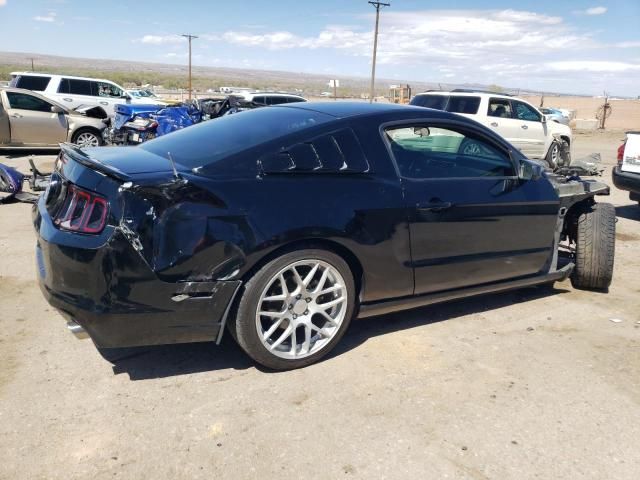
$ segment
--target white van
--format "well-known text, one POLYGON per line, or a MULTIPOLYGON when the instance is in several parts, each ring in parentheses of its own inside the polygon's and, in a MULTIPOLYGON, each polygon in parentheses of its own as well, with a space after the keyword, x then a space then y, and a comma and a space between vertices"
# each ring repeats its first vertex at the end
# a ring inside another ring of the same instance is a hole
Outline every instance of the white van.
POLYGON ((87 106, 100 106, 105 110, 108 116, 114 116, 114 105, 124 103, 163 105, 168 103, 156 99, 144 98, 134 98, 121 87, 113 82, 107 80, 63 75, 28 72, 12 72, 10 86, 35 91, 61 104, 70 109, 76 108, 82 105, 87 106))

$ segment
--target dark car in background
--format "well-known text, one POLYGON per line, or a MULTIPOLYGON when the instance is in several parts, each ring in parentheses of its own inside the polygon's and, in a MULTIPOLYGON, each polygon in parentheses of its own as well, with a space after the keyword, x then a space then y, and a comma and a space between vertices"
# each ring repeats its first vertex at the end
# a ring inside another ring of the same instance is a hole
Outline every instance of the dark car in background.
POLYGON ((259 109, 200 124, 135 147, 80 149, 64 146, 48 191, 34 210, 40 285, 45 298, 65 316, 76 333, 86 331, 105 356, 129 346, 221 340, 225 327, 253 360, 273 369, 298 368, 315 362, 336 346, 354 316, 367 317, 444 301, 571 278, 576 287, 607 289, 612 278, 615 218, 612 205, 595 202, 595 195, 609 194, 605 184, 550 175, 487 128, 458 115, 418 107, 340 103, 302 103, 259 109), (560 256, 559 242, 566 242, 568 254, 560 256))

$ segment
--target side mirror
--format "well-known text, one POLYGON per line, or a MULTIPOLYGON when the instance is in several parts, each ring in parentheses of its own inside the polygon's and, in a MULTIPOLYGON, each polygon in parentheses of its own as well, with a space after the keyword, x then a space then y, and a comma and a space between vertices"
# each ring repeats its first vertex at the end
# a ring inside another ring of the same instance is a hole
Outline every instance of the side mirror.
POLYGON ((60 106, 54 105, 52 106, 51 107, 51 112, 56 114, 63 113, 64 111, 60 106))
POLYGON ((535 163, 528 161, 521 161, 518 175, 519 179, 525 181, 541 179, 543 167, 535 163))
POLYGON ((541 123, 543 124, 547 123, 547 120, 545 115, 543 114, 542 113, 541 119, 541 123))

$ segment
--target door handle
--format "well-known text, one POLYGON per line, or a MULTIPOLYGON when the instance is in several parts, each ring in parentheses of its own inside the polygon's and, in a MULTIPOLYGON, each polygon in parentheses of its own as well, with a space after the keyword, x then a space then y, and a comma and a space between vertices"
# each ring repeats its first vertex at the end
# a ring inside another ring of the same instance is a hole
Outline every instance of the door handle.
POLYGON ((528 126, 526 125, 522 125, 521 128, 526 130, 527 128, 528 130, 528 126))
POLYGON ((102 105, 106 105, 104 106, 108 105, 108 102, 104 101, 103 101, 98 102, 102 105))
POLYGON ((16 113, 15 113, 10 116, 13 118, 23 118, 23 115, 16 113))
POLYGON ((492 122, 490 125, 493 127, 498 127, 498 123, 496 122, 492 122))
POLYGON ((450 202, 442 202, 437 200, 433 201, 423 204, 417 204, 417 210, 420 212, 431 212, 435 213, 444 211, 452 207, 454 205, 450 202))
POLYGON ((71 98, 63 98, 64 101, 68 102, 72 102, 74 100, 71 98))

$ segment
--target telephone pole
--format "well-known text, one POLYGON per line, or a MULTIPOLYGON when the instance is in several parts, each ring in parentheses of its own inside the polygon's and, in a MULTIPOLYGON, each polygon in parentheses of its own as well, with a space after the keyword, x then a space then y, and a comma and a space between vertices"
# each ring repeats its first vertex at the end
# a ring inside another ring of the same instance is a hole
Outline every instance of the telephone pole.
POLYGON ((381 7, 386 7, 390 6, 390 3, 384 3, 377 1, 369 1, 368 3, 372 5, 376 8, 376 18, 375 25, 374 42, 373 51, 372 68, 370 90, 370 103, 372 103, 374 98, 375 70, 376 65, 377 45, 378 34, 379 20, 379 13, 381 7))
POLYGON ((192 39, 197 39, 198 37, 194 35, 188 34, 181 34, 182 37, 188 38, 189 46, 189 70, 188 81, 189 101, 192 97, 192 39))
POLYGON ((33 57, 29 57, 29 59, 31 62, 31 70, 32 72, 35 71, 34 68, 34 62, 35 58, 33 57))

